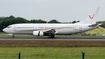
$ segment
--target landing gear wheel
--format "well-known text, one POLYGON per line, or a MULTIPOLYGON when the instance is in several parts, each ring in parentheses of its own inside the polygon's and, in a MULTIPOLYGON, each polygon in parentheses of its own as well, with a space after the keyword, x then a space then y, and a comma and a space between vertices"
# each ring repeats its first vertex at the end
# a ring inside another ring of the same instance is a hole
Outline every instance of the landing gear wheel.
POLYGON ((13 38, 15 38, 14 33, 12 37, 13 38))
POLYGON ((55 35, 51 35, 51 36, 48 37, 50 38, 55 38, 55 35))
POLYGON ((54 38, 55 36, 56 35, 51 35, 51 38, 54 38))

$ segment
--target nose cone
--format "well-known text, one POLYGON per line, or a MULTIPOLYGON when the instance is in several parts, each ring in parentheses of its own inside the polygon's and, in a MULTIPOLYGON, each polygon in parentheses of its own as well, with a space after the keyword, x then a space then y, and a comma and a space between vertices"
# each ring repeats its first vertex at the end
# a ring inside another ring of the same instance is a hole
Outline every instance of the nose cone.
POLYGON ((3 31, 6 32, 6 29, 4 27, 3 31))
POLYGON ((8 32, 8 31, 5 27, 3 30, 4 32, 8 32))

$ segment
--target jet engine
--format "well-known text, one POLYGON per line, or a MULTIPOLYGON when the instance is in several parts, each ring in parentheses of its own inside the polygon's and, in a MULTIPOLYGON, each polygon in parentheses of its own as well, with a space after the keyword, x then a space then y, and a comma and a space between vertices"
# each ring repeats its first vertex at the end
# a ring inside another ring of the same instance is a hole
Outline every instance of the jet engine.
POLYGON ((36 36, 44 36, 44 33, 41 31, 33 31, 33 35, 36 36))

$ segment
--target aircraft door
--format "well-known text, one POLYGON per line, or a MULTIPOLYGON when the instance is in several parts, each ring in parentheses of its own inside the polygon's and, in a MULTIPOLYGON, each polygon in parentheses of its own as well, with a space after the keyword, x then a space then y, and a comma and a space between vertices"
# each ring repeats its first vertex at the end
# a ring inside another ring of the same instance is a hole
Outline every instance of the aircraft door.
POLYGON ((17 27, 15 26, 14 25, 13 30, 16 31, 17 27))
POLYGON ((79 29, 79 31, 83 32, 82 31, 82 26, 80 26, 79 29))

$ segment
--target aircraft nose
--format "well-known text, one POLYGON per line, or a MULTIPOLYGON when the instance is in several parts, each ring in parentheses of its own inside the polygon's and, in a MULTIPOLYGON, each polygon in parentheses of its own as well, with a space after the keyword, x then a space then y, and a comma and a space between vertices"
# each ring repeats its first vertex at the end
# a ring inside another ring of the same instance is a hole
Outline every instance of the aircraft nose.
POLYGON ((4 27, 3 31, 6 32, 6 29, 4 27))

